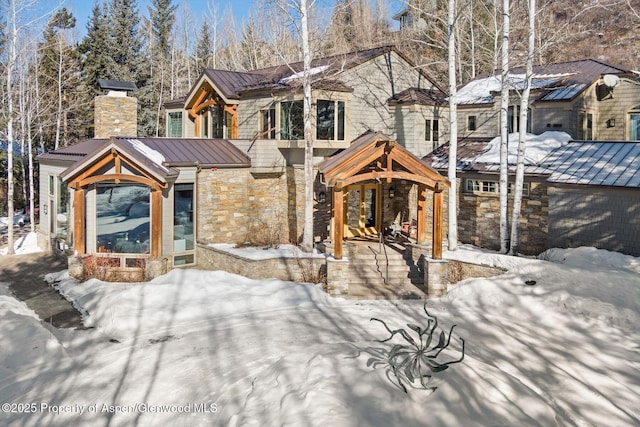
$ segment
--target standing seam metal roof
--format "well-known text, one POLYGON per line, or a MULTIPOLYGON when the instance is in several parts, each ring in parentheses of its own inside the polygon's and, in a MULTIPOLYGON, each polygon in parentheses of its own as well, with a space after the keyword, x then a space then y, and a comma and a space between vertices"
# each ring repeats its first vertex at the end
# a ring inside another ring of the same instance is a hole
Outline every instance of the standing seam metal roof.
POLYGON ((574 141, 556 151, 542 161, 551 169, 552 173, 548 180, 550 182, 569 184, 577 184, 634 188, 640 188, 640 142, 627 141, 621 142, 604 142, 574 141))
MULTIPOLYGON (((201 165, 223 167, 221 166, 249 167, 251 162, 248 156, 229 141, 224 139, 176 138, 141 138, 119 137, 112 140, 128 143, 132 140, 137 140, 163 156, 165 166, 192 166, 201 165)), ((52 152, 46 153, 38 157, 38 161, 57 161, 69 163, 74 163, 83 157, 98 150, 112 141, 108 139, 91 139, 52 152)))

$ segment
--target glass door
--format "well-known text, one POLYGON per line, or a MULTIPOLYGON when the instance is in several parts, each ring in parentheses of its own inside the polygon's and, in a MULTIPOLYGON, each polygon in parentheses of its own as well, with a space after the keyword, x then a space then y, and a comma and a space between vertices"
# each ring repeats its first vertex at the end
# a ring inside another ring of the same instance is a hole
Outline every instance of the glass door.
POLYGON ((380 209, 381 204, 380 197, 380 184, 358 184, 347 187, 344 193, 344 234, 345 238, 351 238, 377 234, 380 228, 379 226, 381 214, 380 209))

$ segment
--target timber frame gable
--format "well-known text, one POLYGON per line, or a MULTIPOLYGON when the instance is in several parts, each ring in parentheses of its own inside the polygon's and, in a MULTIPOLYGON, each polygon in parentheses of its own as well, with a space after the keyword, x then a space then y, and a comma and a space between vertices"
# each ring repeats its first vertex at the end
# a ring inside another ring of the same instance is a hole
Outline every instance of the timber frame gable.
POLYGON ((160 255, 162 240, 162 193, 178 177, 178 171, 153 162, 144 154, 126 146, 124 141, 112 138, 110 143, 100 148, 69 167, 61 174, 62 178, 74 192, 73 203, 73 247, 80 256, 86 253, 85 227, 86 221, 85 191, 93 184, 104 182, 112 182, 117 184, 127 182, 139 184, 150 187, 151 199, 151 239, 150 256, 155 259, 160 255))
POLYGON ((443 191, 450 186, 449 181, 435 170, 427 165, 403 147, 382 133, 371 132, 361 136, 346 150, 326 160, 319 165, 320 179, 328 187, 332 189, 332 212, 334 255, 336 259, 342 259, 342 243, 344 239, 343 219, 344 215, 344 193, 349 185, 367 182, 380 182, 385 179, 388 184, 395 179, 409 181, 418 185, 417 242, 424 245, 426 238, 426 190, 433 191, 433 214, 432 255, 434 259, 442 259, 443 213, 443 191))

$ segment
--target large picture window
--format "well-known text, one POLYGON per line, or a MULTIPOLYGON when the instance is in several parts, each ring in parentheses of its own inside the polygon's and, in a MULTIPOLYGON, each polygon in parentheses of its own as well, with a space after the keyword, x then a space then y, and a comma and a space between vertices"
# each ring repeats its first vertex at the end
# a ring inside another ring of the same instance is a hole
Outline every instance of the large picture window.
POLYGON ((150 189, 146 186, 134 184, 99 183, 96 188, 96 243, 98 252, 129 253, 148 253, 150 248, 150 189))
POLYGON ((280 138, 284 140, 299 140, 304 139, 303 103, 301 99, 300 101, 290 101, 281 103, 281 109, 280 138))
POLYGON ((344 140, 344 102, 340 101, 318 100, 316 108, 316 138, 319 140, 344 140))

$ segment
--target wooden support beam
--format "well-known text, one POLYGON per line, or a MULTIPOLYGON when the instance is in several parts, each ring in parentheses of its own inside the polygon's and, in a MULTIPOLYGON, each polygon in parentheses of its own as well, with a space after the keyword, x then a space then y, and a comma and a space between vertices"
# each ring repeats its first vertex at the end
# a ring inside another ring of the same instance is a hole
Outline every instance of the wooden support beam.
POLYGON ((343 253, 344 224, 343 223, 344 212, 343 192, 341 186, 335 186, 332 191, 333 197, 333 218, 334 226, 333 233, 334 255, 334 259, 342 259, 343 253))
POLYGON ((423 185, 418 185, 418 202, 417 225, 417 241, 419 245, 425 244, 426 236, 426 187, 423 185))
POLYGON ((442 249, 443 227, 443 191, 438 191, 433 193, 433 225, 432 248, 432 259, 442 259, 442 249))
POLYGON ((151 191, 151 258, 159 258, 162 239, 162 192, 158 190, 151 191))
MULTIPOLYGON (((78 187, 74 189, 74 200, 73 204, 74 212, 74 230, 73 247, 78 256, 84 255, 86 250, 85 245, 85 204, 84 189, 78 187)), ((50 212, 51 215, 55 215, 55 212, 50 212)))

